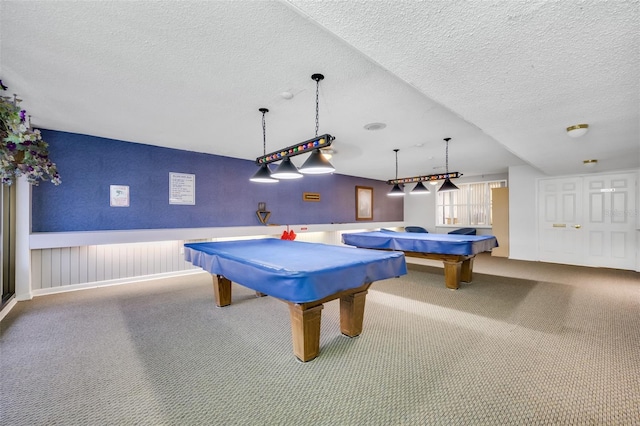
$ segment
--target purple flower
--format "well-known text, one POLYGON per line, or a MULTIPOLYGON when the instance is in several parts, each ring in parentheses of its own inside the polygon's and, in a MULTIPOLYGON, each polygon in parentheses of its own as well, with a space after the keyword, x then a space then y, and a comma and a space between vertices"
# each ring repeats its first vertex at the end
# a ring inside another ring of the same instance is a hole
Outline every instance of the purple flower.
POLYGON ((13 142, 8 142, 6 146, 9 151, 14 151, 16 148, 16 144, 13 142))
POLYGON ((26 118, 26 110, 21 110, 20 113, 19 112, 21 122, 24 122, 26 118))

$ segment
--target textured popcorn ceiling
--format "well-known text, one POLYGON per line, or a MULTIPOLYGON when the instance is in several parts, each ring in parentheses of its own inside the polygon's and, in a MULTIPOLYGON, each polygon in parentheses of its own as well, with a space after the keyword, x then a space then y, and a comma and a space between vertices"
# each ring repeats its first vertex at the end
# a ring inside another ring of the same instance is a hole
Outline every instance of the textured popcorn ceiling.
POLYGON ((550 175, 584 173, 583 159, 599 159, 595 172, 640 168, 640 102, 639 1, 479 1, 238 1, 198 2, 40 2, 4 1, 0 3, 0 76, 11 93, 18 93, 35 126, 253 160, 262 153, 261 107, 267 107, 267 151, 273 151, 315 136, 315 72, 326 76, 320 84, 319 133, 336 135, 334 163, 339 173, 385 180, 395 177, 394 148, 399 148, 399 177, 443 172, 446 137, 450 137, 449 169, 470 176, 505 172, 510 165, 529 164, 550 175), (588 122, 591 130, 581 139, 568 138, 565 127, 588 122), (363 127, 370 122, 386 122, 386 129, 370 132, 363 127), (289 101, 280 95, 286 90, 294 95, 289 101))

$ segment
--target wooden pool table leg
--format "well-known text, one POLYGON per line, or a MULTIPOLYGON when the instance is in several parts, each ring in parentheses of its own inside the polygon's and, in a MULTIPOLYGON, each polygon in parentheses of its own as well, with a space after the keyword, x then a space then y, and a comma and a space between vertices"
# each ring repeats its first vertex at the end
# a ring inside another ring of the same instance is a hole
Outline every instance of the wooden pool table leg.
POLYGON ((311 360, 318 356, 320 347, 321 312, 323 308, 323 304, 331 300, 340 299, 340 317, 342 333, 350 337, 358 336, 362 331, 365 301, 367 291, 372 283, 367 283, 357 288, 338 292, 319 300, 305 303, 296 303, 284 301, 289 305, 294 355, 303 362, 311 360))
POLYGON ((473 261, 475 256, 473 256, 467 259, 466 259, 462 262, 461 275, 461 281, 466 282, 471 282, 473 277, 473 261))
POLYGON ((288 303, 290 312, 293 346, 294 355, 303 362, 309 361, 318 356, 319 352, 321 318, 322 304, 310 307, 308 307, 304 304, 300 304, 288 303))
POLYGON ((463 261, 443 260, 444 268, 445 284, 447 288, 452 289, 458 289, 460 284, 461 276, 462 265, 463 261))
POLYGON ((222 307, 227 306, 231 304, 231 281, 225 277, 220 275, 212 274, 215 300, 218 307, 222 307))
POLYGON ((364 312, 367 290, 360 292, 347 295, 340 298, 340 325, 342 334, 343 334, 349 337, 354 337, 360 335, 362 331, 363 325, 364 312))

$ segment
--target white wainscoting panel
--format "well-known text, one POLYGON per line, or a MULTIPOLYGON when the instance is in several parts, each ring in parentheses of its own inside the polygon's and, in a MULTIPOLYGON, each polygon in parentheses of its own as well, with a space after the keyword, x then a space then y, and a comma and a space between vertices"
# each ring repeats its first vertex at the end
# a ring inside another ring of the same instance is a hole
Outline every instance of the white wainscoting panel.
POLYGON ((62 287, 93 283, 105 285, 122 280, 130 281, 132 278, 186 271, 196 271, 200 269, 185 261, 183 246, 185 242, 198 242, 203 240, 196 241, 176 241, 104 245, 42 249, 31 251, 31 288, 38 293, 44 293, 37 290, 54 289, 62 290, 62 287))

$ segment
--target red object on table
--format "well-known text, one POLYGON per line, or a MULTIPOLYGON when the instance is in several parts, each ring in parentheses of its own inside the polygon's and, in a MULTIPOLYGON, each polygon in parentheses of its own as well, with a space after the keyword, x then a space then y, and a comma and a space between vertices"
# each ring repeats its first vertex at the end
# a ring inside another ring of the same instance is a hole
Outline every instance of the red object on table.
POLYGON ((285 230, 281 236, 280 239, 284 240, 288 240, 292 241, 295 240, 296 236, 295 232, 292 230, 285 230))

